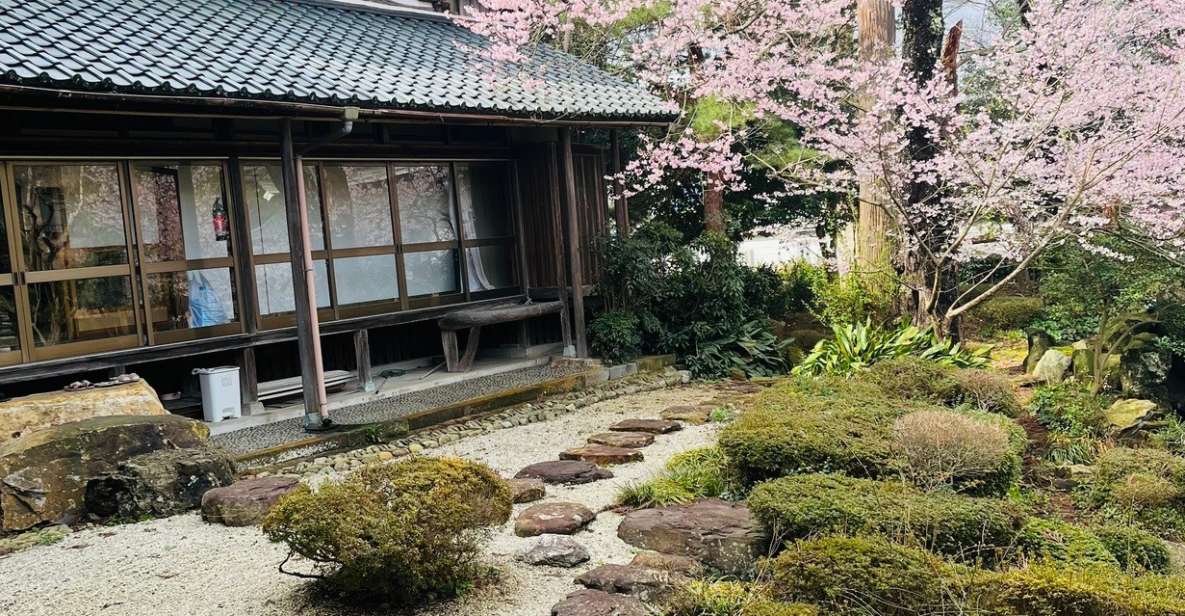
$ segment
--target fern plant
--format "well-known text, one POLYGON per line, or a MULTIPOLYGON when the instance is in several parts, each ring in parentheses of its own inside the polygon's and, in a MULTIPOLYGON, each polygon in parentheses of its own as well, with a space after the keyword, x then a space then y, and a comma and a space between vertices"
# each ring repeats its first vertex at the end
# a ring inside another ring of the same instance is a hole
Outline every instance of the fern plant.
POLYGON ((924 329, 911 325, 902 324, 895 329, 886 329, 874 326, 869 320, 862 323, 842 324, 834 328, 834 338, 821 340, 792 372, 797 375, 851 375, 880 361, 903 356, 915 356, 942 364, 962 368, 987 366, 991 347, 971 350, 949 339, 939 339, 931 327, 924 329))

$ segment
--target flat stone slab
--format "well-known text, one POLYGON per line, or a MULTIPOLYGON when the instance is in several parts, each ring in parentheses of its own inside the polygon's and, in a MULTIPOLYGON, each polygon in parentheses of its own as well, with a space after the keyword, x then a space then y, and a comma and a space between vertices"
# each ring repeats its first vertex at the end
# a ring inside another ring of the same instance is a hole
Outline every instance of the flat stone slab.
POLYGON ((685 406, 673 406, 663 410, 660 414, 661 419, 681 421, 695 425, 703 424, 708 422, 711 412, 717 408, 716 406, 704 404, 705 405, 685 406))
POLYGON ((614 477, 612 472, 601 468, 590 462, 579 460, 557 460, 533 464, 522 469, 516 474, 515 479, 539 479, 548 484, 582 484, 614 477))
POLYGON ((689 557, 726 574, 744 574, 751 569, 757 558, 766 554, 769 542, 763 528, 743 503, 732 503, 717 499, 706 499, 687 504, 628 512, 618 529, 618 537, 633 546, 664 553, 689 557))
POLYGON ((670 575, 649 569, 627 565, 606 564, 585 572, 576 578, 576 582, 588 588, 608 592, 635 596, 647 602, 671 589, 670 575))
POLYGON ((618 422, 609 428, 610 431, 623 432, 641 432, 653 434, 664 434, 676 431, 682 429, 682 425, 676 421, 661 419, 629 419, 618 422))
POLYGON ((202 518, 207 522, 218 523, 228 526, 247 526, 258 524, 279 499, 297 487, 299 480, 294 477, 273 476, 239 481, 228 486, 216 488, 208 491, 203 495, 201 503, 202 518))
POLYGON ((545 484, 541 479, 533 478, 523 478, 506 480, 511 490, 512 503, 518 504, 532 502, 542 499, 546 493, 545 484))
POLYGON ((647 616, 648 612, 645 606, 638 600, 632 597, 596 590, 586 589, 572 593, 552 608, 550 616, 647 616))
POLYGON ((588 561, 591 557, 587 549, 570 537, 559 535, 545 535, 538 538, 530 545, 516 554, 515 560, 528 564, 538 566, 548 566, 569 568, 588 561))
POLYGON ((640 448, 652 445, 655 439, 653 434, 642 432, 604 432, 592 435, 586 440, 591 444, 608 445, 606 446, 629 448, 640 448))
POLYGON ((635 567, 640 567, 690 577, 700 577, 704 573, 702 564, 694 559, 686 556, 650 551, 642 551, 635 555, 629 564, 635 567))
POLYGON ((643 455, 641 451, 635 449, 593 444, 569 449, 560 453, 560 460, 583 460, 601 466, 623 464, 643 460, 643 455))
POLYGON ((596 513, 581 504, 566 502, 550 502, 533 505, 522 512, 515 521, 515 535, 522 537, 528 537, 549 534, 569 535, 579 531, 596 518, 596 513))

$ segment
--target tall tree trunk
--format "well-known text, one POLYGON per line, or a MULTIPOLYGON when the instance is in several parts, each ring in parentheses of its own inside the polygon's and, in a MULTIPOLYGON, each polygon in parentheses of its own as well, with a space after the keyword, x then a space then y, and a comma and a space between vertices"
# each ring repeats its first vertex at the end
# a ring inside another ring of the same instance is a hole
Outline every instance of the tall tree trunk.
MULTIPOLYGON (((935 327, 939 334, 958 336, 958 324, 945 317, 958 293, 954 261, 940 257, 951 239, 952 228, 938 220, 920 221, 919 227, 925 229, 925 234, 917 239, 917 245, 909 248, 904 260, 904 276, 910 289, 910 303, 915 324, 935 327)), ((943 0, 906 0, 903 4, 903 34, 902 57, 914 80, 921 85, 934 79, 942 55, 944 32, 943 0)), ((928 180, 913 181, 906 187, 905 206, 908 215, 914 215, 921 210, 940 211, 943 197, 941 183, 928 180)), ((907 134, 909 158, 916 164, 923 165, 936 157, 941 144, 923 128, 915 128, 907 134)))
POLYGON ((704 231, 724 233, 725 229, 724 210, 724 190, 719 181, 718 177, 712 176, 708 181, 704 188, 703 203, 704 231))
MULTIPOLYGON (((888 278, 893 269, 894 244, 893 237, 894 225, 884 184, 873 177, 860 177, 859 182, 859 200, 855 229, 855 269, 872 288, 882 288, 889 283, 888 278)), ((881 62, 892 55, 896 41, 896 25, 895 10, 891 0, 857 0, 857 19, 859 39, 859 51, 861 60, 868 63, 881 62)), ((871 109, 875 101, 870 93, 865 93, 860 100, 861 109, 871 109)))

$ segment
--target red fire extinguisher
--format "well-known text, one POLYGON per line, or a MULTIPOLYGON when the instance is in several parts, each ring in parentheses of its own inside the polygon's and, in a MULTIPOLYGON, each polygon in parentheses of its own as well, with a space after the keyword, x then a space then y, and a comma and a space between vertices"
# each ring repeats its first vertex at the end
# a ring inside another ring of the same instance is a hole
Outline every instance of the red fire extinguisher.
POLYGON ((212 224, 216 241, 225 241, 229 239, 229 230, 228 225, 227 210, 221 198, 217 198, 212 209, 212 224))

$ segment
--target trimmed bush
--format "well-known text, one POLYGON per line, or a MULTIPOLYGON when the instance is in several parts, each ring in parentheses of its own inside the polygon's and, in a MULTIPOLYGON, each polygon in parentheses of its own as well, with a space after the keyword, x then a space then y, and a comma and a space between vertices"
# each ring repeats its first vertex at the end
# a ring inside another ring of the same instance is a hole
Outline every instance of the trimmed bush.
POLYGON ((1185 616, 1185 588, 1179 580, 1155 576, 1129 577, 1108 568, 1084 569, 1048 564, 1031 566, 1002 573, 978 574, 970 585, 973 599, 982 613, 992 616, 1185 616))
MULTIPOLYGON (((1022 468, 1023 435, 1018 438, 995 416, 984 414, 972 414, 941 410, 922 410, 900 417, 894 424, 893 447, 900 460, 901 473, 914 484, 929 492, 944 487, 975 495, 1003 495, 1019 480, 1022 468)), ((1019 427, 1009 420, 1003 420, 1019 431, 1019 427)))
POLYGON ((968 313, 969 325, 980 334, 989 336, 999 332, 1025 328, 1040 315, 1043 309, 1043 303, 1040 298, 1020 296, 996 296, 983 302, 968 313))
POLYGON ((1033 517, 1028 520, 1018 535, 1017 548, 1024 559, 1038 562, 1053 561, 1080 567, 1119 567, 1119 563, 1099 537, 1090 531, 1056 519, 1046 519, 1033 517))
POLYGON ((1021 414, 1022 407, 1016 396, 1015 386, 1005 376, 986 370, 969 368, 957 370, 953 373, 953 378, 956 383, 956 396, 947 402, 968 406, 978 411, 996 413, 1015 418, 1021 414))
POLYGON ((875 614, 879 616, 916 616, 920 614, 956 614, 957 580, 953 566, 923 550, 899 545, 879 537, 827 537, 797 542, 789 546, 771 563, 773 592, 779 599, 811 603, 819 606, 823 614, 875 614))
POLYGON ((1024 516, 1017 508, 1005 501, 941 493, 924 494, 906 483, 853 478, 836 475, 802 475, 783 478, 758 485, 748 499, 749 508, 758 519, 770 529, 772 536, 795 539, 824 534, 852 534, 875 533, 903 542, 914 542, 933 551, 966 561, 994 563, 1013 543, 1024 516))
POLYGON ((818 616, 818 609, 814 606, 797 603, 779 603, 771 599, 766 588, 758 585, 732 581, 709 582, 696 580, 680 587, 665 601, 660 613, 664 616, 818 616))
POLYGON ((907 356, 879 362, 868 369, 868 378, 888 394, 903 399, 924 400, 949 406, 964 405, 976 410, 1002 414, 1014 418, 1020 414, 1021 406, 1015 395, 1015 389, 1006 377, 986 370, 975 368, 958 369, 929 360, 911 356, 907 356))
POLYGON ((588 324, 588 332, 591 348, 594 355, 602 358, 609 364, 616 364, 630 360, 641 354, 642 339, 641 326, 638 318, 634 313, 623 311, 608 311, 598 315, 588 324))
POLYGON ((339 483, 330 483, 314 493, 304 485, 281 500, 263 520, 263 531, 271 541, 287 543, 291 553, 315 562, 328 589, 344 597, 413 603, 433 595, 452 596, 470 586, 483 572, 478 560, 484 527, 505 523, 511 512, 510 487, 487 466, 454 458, 413 458, 389 465, 367 467, 339 483))
POLYGON ((1109 525, 1094 529, 1095 534, 1124 570, 1140 572, 1145 571, 1157 573, 1167 573, 1170 566, 1170 554, 1164 542, 1153 534, 1141 529, 1129 526, 1109 525))
POLYGON ((1105 451, 1098 459, 1089 482, 1077 492, 1079 506, 1097 511, 1104 517, 1126 523, 1137 522, 1156 534, 1172 538, 1185 537, 1185 460, 1166 451, 1154 449, 1116 447, 1105 451))

